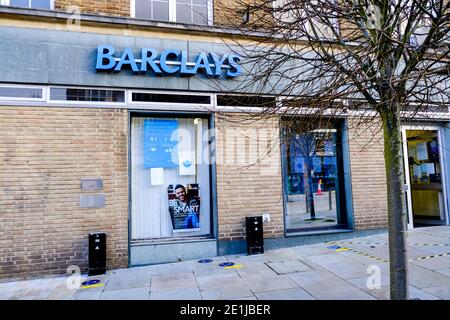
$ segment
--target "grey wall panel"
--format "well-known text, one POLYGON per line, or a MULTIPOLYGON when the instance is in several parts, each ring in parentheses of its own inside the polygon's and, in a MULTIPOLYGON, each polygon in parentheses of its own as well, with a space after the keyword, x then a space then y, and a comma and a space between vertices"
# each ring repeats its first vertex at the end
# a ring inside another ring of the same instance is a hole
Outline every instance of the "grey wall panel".
POLYGON ((154 245, 155 244, 132 246, 130 248, 130 266, 138 266, 140 265, 166 263, 189 260, 215 257, 217 254, 217 240, 210 240, 208 241, 189 242, 179 243, 170 243, 154 245))
MULTIPOLYGON (((132 48, 136 58, 140 58, 141 48, 148 47, 157 49, 160 53, 163 49, 176 49, 188 51, 190 57, 193 61, 199 52, 213 52, 220 55, 233 52, 226 45, 219 43, 199 42, 154 38, 135 37, 120 35, 106 35, 57 30, 47 30, 30 28, 0 27, 0 54, 2 58, 0 62, 0 82, 17 82, 21 83, 78 86, 101 86, 121 88, 150 89, 190 90, 199 91, 235 91, 242 87, 241 81, 246 77, 240 77, 236 79, 210 78, 201 73, 190 77, 174 76, 157 76, 151 73, 139 74, 134 73, 130 70, 124 70, 118 73, 110 72, 104 73, 95 71, 97 45, 110 43, 117 51, 116 56, 120 56, 124 48, 128 47, 132 48)), ((253 83, 251 88, 255 87, 253 83)))

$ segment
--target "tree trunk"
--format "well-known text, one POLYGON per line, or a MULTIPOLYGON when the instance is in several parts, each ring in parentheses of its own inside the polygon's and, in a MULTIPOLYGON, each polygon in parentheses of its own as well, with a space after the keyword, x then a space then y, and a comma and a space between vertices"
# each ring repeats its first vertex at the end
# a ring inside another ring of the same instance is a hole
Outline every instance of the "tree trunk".
POLYGON ((404 193, 404 173, 402 155, 402 145, 400 115, 398 110, 389 108, 381 113, 384 135, 384 146, 385 162, 387 182, 388 208, 389 247, 390 267, 390 296, 392 300, 408 300, 408 277, 407 268, 408 266, 406 236, 407 226, 406 209, 404 193))

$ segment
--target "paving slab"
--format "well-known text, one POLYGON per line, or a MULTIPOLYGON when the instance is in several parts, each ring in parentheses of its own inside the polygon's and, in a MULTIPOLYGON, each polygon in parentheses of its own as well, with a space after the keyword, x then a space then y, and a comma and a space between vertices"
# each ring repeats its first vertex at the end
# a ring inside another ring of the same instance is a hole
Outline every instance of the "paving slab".
POLYGON ((166 290, 156 291, 151 291, 150 294, 150 300, 201 300, 202 298, 200 294, 200 292, 198 288, 183 288, 181 289, 166 290))
POLYGON ((302 288, 309 292, 310 292, 310 289, 319 289, 324 288, 344 286, 348 284, 346 281, 326 271, 318 270, 308 271, 305 272, 288 274, 287 276, 300 286, 302 288))
POLYGON ((198 288, 197 283, 193 272, 188 272, 186 273, 179 273, 166 275, 162 275, 152 276, 151 281, 151 292, 156 291, 169 290, 191 288, 198 288))
POLYGON ((303 289, 301 288, 294 288, 290 289, 286 289, 273 291, 255 293, 256 297, 260 300, 314 300, 316 299, 303 289))
MULTIPOLYGON (((418 288, 411 286, 409 286, 409 299, 432 300, 439 300, 439 297, 436 296, 418 288)), ((379 289, 365 289, 363 290, 380 300, 390 300, 390 287, 388 284, 387 286, 383 286, 379 289)))
POLYGON ((249 287, 253 293, 268 291, 272 291, 284 289, 295 288, 299 286, 296 283, 290 279, 285 275, 270 276, 266 276, 257 274, 251 275, 246 275, 242 277, 249 287))
POLYGON ((441 286, 450 285, 450 278, 440 273, 433 271, 429 270, 425 268, 409 264, 409 281, 411 285, 420 289, 425 288, 441 286))
POLYGON ((326 254, 330 252, 330 249, 325 248, 331 245, 325 244, 321 244, 319 245, 308 245, 296 247, 292 249, 294 252, 301 256, 308 257, 326 254))
POLYGON ((450 268, 446 268, 444 269, 438 269, 434 271, 440 273, 448 277, 450 277, 450 268))
POLYGON ((149 291, 150 291, 148 287, 144 287, 140 288, 135 288, 118 290, 104 291, 102 293, 100 297, 100 300, 148 300, 149 298, 149 291))
POLYGON ((182 261, 182 262, 163 264, 157 265, 153 265, 148 267, 151 272, 152 275, 165 275, 169 274, 188 273, 193 271, 193 261, 182 261))
POLYGON ((101 290, 87 289, 79 289, 81 290, 77 290, 72 297, 73 300, 98 300, 102 294, 103 291, 101 290))
MULTIPOLYGON (((368 274, 365 276, 359 277, 357 278, 347 279, 347 281, 356 287, 362 289, 369 289, 368 286, 368 281, 369 279, 369 284, 371 287, 375 284, 372 282, 372 278, 368 278, 372 276, 372 274, 368 274)), ((379 283, 380 287, 384 286, 389 285, 390 281, 390 277, 384 274, 381 274, 379 279, 379 283)))
POLYGON ((49 295, 46 299, 49 300, 72 300, 73 295, 75 294, 76 290, 60 289, 61 290, 56 290, 49 295))
POLYGON ((139 270, 135 272, 132 270, 126 273, 116 274, 112 274, 109 278, 104 290, 106 291, 123 289, 144 287, 145 286, 150 286, 152 275, 151 270, 139 270))
POLYGON ((298 254, 297 255, 296 251, 291 248, 283 248, 281 249, 269 250, 265 252, 265 256, 270 262, 288 260, 292 259, 296 259, 298 254))
POLYGON ((266 250, 266 254, 254 254, 250 255, 246 254, 233 255, 229 255, 222 257, 227 260, 225 261, 230 261, 236 263, 243 263, 262 262, 262 263, 270 261, 268 255, 267 257, 267 252, 271 252, 266 250))
POLYGON ((442 299, 449 300, 450 300, 450 285, 442 285, 444 286, 439 286, 427 288, 423 288, 423 292, 424 291, 442 299))
POLYGON ((201 291, 218 290, 222 290, 227 288, 246 287, 246 284, 240 276, 233 270, 228 270, 231 272, 226 274, 200 276, 196 277, 197 282, 199 287, 201 291))
POLYGON ((315 298, 321 300, 376 300, 374 297, 360 289, 357 288, 351 285, 343 285, 345 286, 323 287, 322 288, 316 287, 312 287, 307 290, 309 294, 311 294, 315 298))
POLYGON ((324 266, 331 266, 335 264, 348 263, 352 261, 349 258, 344 255, 335 252, 330 250, 331 252, 328 254, 320 255, 316 256, 308 257, 308 259, 319 265, 324 266))
POLYGON ((323 267, 327 270, 340 278, 345 279, 351 279, 363 277, 367 275, 367 266, 361 264, 356 262, 352 262, 354 263, 346 263, 332 264, 334 265, 323 267))
POLYGON ((253 294, 250 289, 246 286, 241 286, 237 287, 232 287, 224 289, 216 290, 211 290, 201 291, 201 295, 204 300, 228 300, 239 299, 248 297, 253 296, 254 298, 253 294))
POLYGON ((274 262, 266 263, 268 267, 269 267, 273 270, 278 274, 280 275, 297 272, 311 271, 312 269, 308 266, 297 259, 292 259, 294 260, 289 260, 274 262))
POLYGON ((436 258, 432 258, 423 260, 416 260, 409 262, 411 263, 418 266, 431 270, 435 270, 444 269, 450 268, 450 259, 443 257, 434 257, 436 258))
POLYGON ((257 274, 261 276, 268 277, 276 276, 277 275, 276 271, 269 267, 267 263, 269 262, 252 262, 250 263, 245 263, 241 265, 241 267, 234 269, 240 276, 252 275, 257 274))

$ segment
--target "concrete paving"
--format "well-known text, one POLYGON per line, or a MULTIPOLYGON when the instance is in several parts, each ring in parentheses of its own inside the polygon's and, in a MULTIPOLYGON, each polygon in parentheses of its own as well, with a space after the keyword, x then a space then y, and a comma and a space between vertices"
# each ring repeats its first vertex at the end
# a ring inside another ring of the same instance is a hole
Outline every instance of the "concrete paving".
MULTIPOLYGON (((272 250, 267 250, 265 254, 255 255, 236 255, 212 257, 212 263, 199 263, 198 260, 141 267, 111 270, 104 275, 89 277, 82 275, 81 282, 92 280, 100 280, 96 285, 76 287, 78 279, 72 277, 58 276, 20 281, 0 282, 0 299, 68 300, 216 300, 364 300, 389 299, 389 275, 387 234, 369 236, 344 240, 331 243, 323 243, 272 250), (234 262, 233 266, 227 268, 218 265, 223 262, 234 262)), ((450 227, 441 226, 414 229, 408 232, 408 247, 410 291, 410 298, 425 300, 450 299, 450 227)))

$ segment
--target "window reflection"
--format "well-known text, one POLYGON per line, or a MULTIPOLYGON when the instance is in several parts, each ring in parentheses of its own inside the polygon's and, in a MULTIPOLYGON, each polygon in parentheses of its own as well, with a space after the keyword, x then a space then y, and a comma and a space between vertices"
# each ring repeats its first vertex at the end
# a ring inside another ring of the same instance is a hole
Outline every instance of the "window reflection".
POLYGON ((339 132, 335 129, 318 129, 303 131, 291 127, 286 129, 285 158, 286 200, 286 225, 288 232, 308 228, 336 227, 340 223, 339 210, 339 187, 338 162, 339 132))

